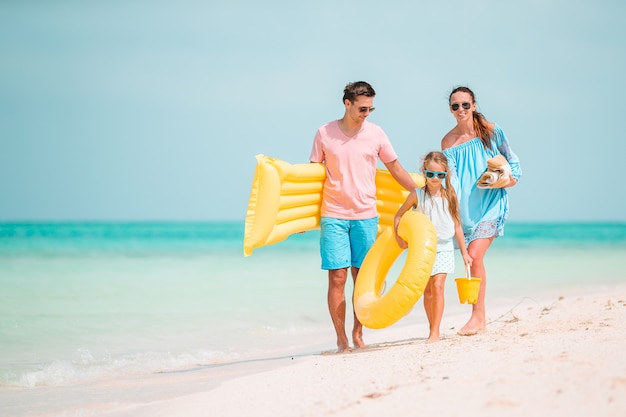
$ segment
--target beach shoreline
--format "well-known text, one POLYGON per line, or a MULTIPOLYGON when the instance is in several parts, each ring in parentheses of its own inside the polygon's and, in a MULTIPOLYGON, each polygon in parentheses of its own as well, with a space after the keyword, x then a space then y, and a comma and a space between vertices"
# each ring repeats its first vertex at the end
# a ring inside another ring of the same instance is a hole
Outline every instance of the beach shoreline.
MULTIPOLYGON (((214 390, 174 400, 107 414, 111 416, 200 415, 312 416, 327 415, 341 416, 410 415, 433 412, 443 415, 566 415, 570 416, 597 415, 623 415, 626 410, 626 398, 622 395, 626 387, 626 360, 621 353, 626 345, 626 328, 620 324, 626 317, 626 287, 620 286, 606 290, 577 293, 563 291, 563 295, 552 299, 522 301, 512 309, 499 311, 499 320, 490 323, 488 332, 473 337, 447 336, 437 344, 426 344, 422 338, 400 337, 397 342, 376 343, 365 349, 346 354, 308 356, 291 365, 226 381, 214 390)), ((397 332, 413 331, 409 325, 397 332)))
MULTIPOLYGON (((146 378, 111 381, 111 386, 117 386, 121 393, 116 404, 106 403, 97 408, 83 409, 78 400, 62 413, 50 409, 50 415, 119 417, 166 416, 308 416, 331 415, 341 417, 391 415, 405 416, 433 412, 441 416, 502 416, 555 415, 582 416, 593 415, 614 416, 626 414, 626 359, 622 353, 626 347, 626 326, 621 325, 626 319, 626 284, 559 291, 560 295, 544 295, 535 298, 523 297, 517 304, 489 309, 488 332, 470 337, 456 336, 454 326, 461 326, 466 314, 444 315, 441 342, 425 344, 427 334, 421 324, 392 327, 385 332, 370 332, 369 347, 342 354, 323 352, 309 355, 276 357, 203 367, 146 378)), ((89 392, 90 386, 77 387, 77 394, 89 392)))

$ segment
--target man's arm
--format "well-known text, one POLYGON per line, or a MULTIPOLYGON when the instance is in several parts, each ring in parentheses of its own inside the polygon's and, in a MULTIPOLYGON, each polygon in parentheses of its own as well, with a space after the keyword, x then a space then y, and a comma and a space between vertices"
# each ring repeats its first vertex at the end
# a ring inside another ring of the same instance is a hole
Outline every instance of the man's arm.
POLYGON ((418 186, 406 170, 401 166, 400 162, 397 159, 393 161, 384 164, 394 178, 407 190, 411 191, 418 187, 418 186))

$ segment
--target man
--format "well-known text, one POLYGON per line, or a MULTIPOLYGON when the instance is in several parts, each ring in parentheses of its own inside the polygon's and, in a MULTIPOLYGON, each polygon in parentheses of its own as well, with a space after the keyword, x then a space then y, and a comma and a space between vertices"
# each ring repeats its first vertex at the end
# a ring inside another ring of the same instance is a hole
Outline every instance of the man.
MULTIPOLYGON (((345 327, 346 306, 345 287, 349 267, 354 282, 365 256, 376 238, 378 226, 375 179, 377 164, 379 158, 396 180, 406 189, 411 190, 417 187, 408 173, 403 169, 387 136, 380 127, 365 120, 372 111, 375 92, 371 85, 362 81, 347 84, 344 90, 343 100, 345 111, 343 117, 319 128, 315 137, 310 158, 311 162, 325 164, 327 176, 324 184, 321 211, 320 251, 323 269, 328 271, 329 284, 328 291, 328 306, 337 337, 338 352, 343 352, 350 349, 345 327)), ((362 326, 355 314, 352 337, 354 348, 365 347, 362 337, 362 326)))

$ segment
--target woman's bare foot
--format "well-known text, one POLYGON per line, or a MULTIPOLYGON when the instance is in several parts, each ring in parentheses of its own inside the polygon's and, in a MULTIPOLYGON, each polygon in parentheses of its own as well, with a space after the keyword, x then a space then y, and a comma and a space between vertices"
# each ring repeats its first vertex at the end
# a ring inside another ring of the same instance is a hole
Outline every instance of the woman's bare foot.
POLYGON ((457 333, 458 335, 465 336, 472 336, 486 331, 486 325, 484 320, 476 319, 472 317, 457 333))

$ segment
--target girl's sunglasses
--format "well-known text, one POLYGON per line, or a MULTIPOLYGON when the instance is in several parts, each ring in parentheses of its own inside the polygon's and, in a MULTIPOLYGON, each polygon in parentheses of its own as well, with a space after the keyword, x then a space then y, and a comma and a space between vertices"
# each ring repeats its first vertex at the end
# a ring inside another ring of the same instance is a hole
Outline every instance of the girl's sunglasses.
POLYGON ((447 172, 430 171, 425 169, 424 171, 427 178, 432 178, 436 176, 437 178, 442 180, 446 178, 447 174, 447 172))
POLYGON ((470 109, 471 105, 469 102, 464 102, 460 105, 457 103, 455 103, 451 105, 451 109, 456 112, 459 108, 459 106, 463 106, 461 107, 466 110, 470 109))

